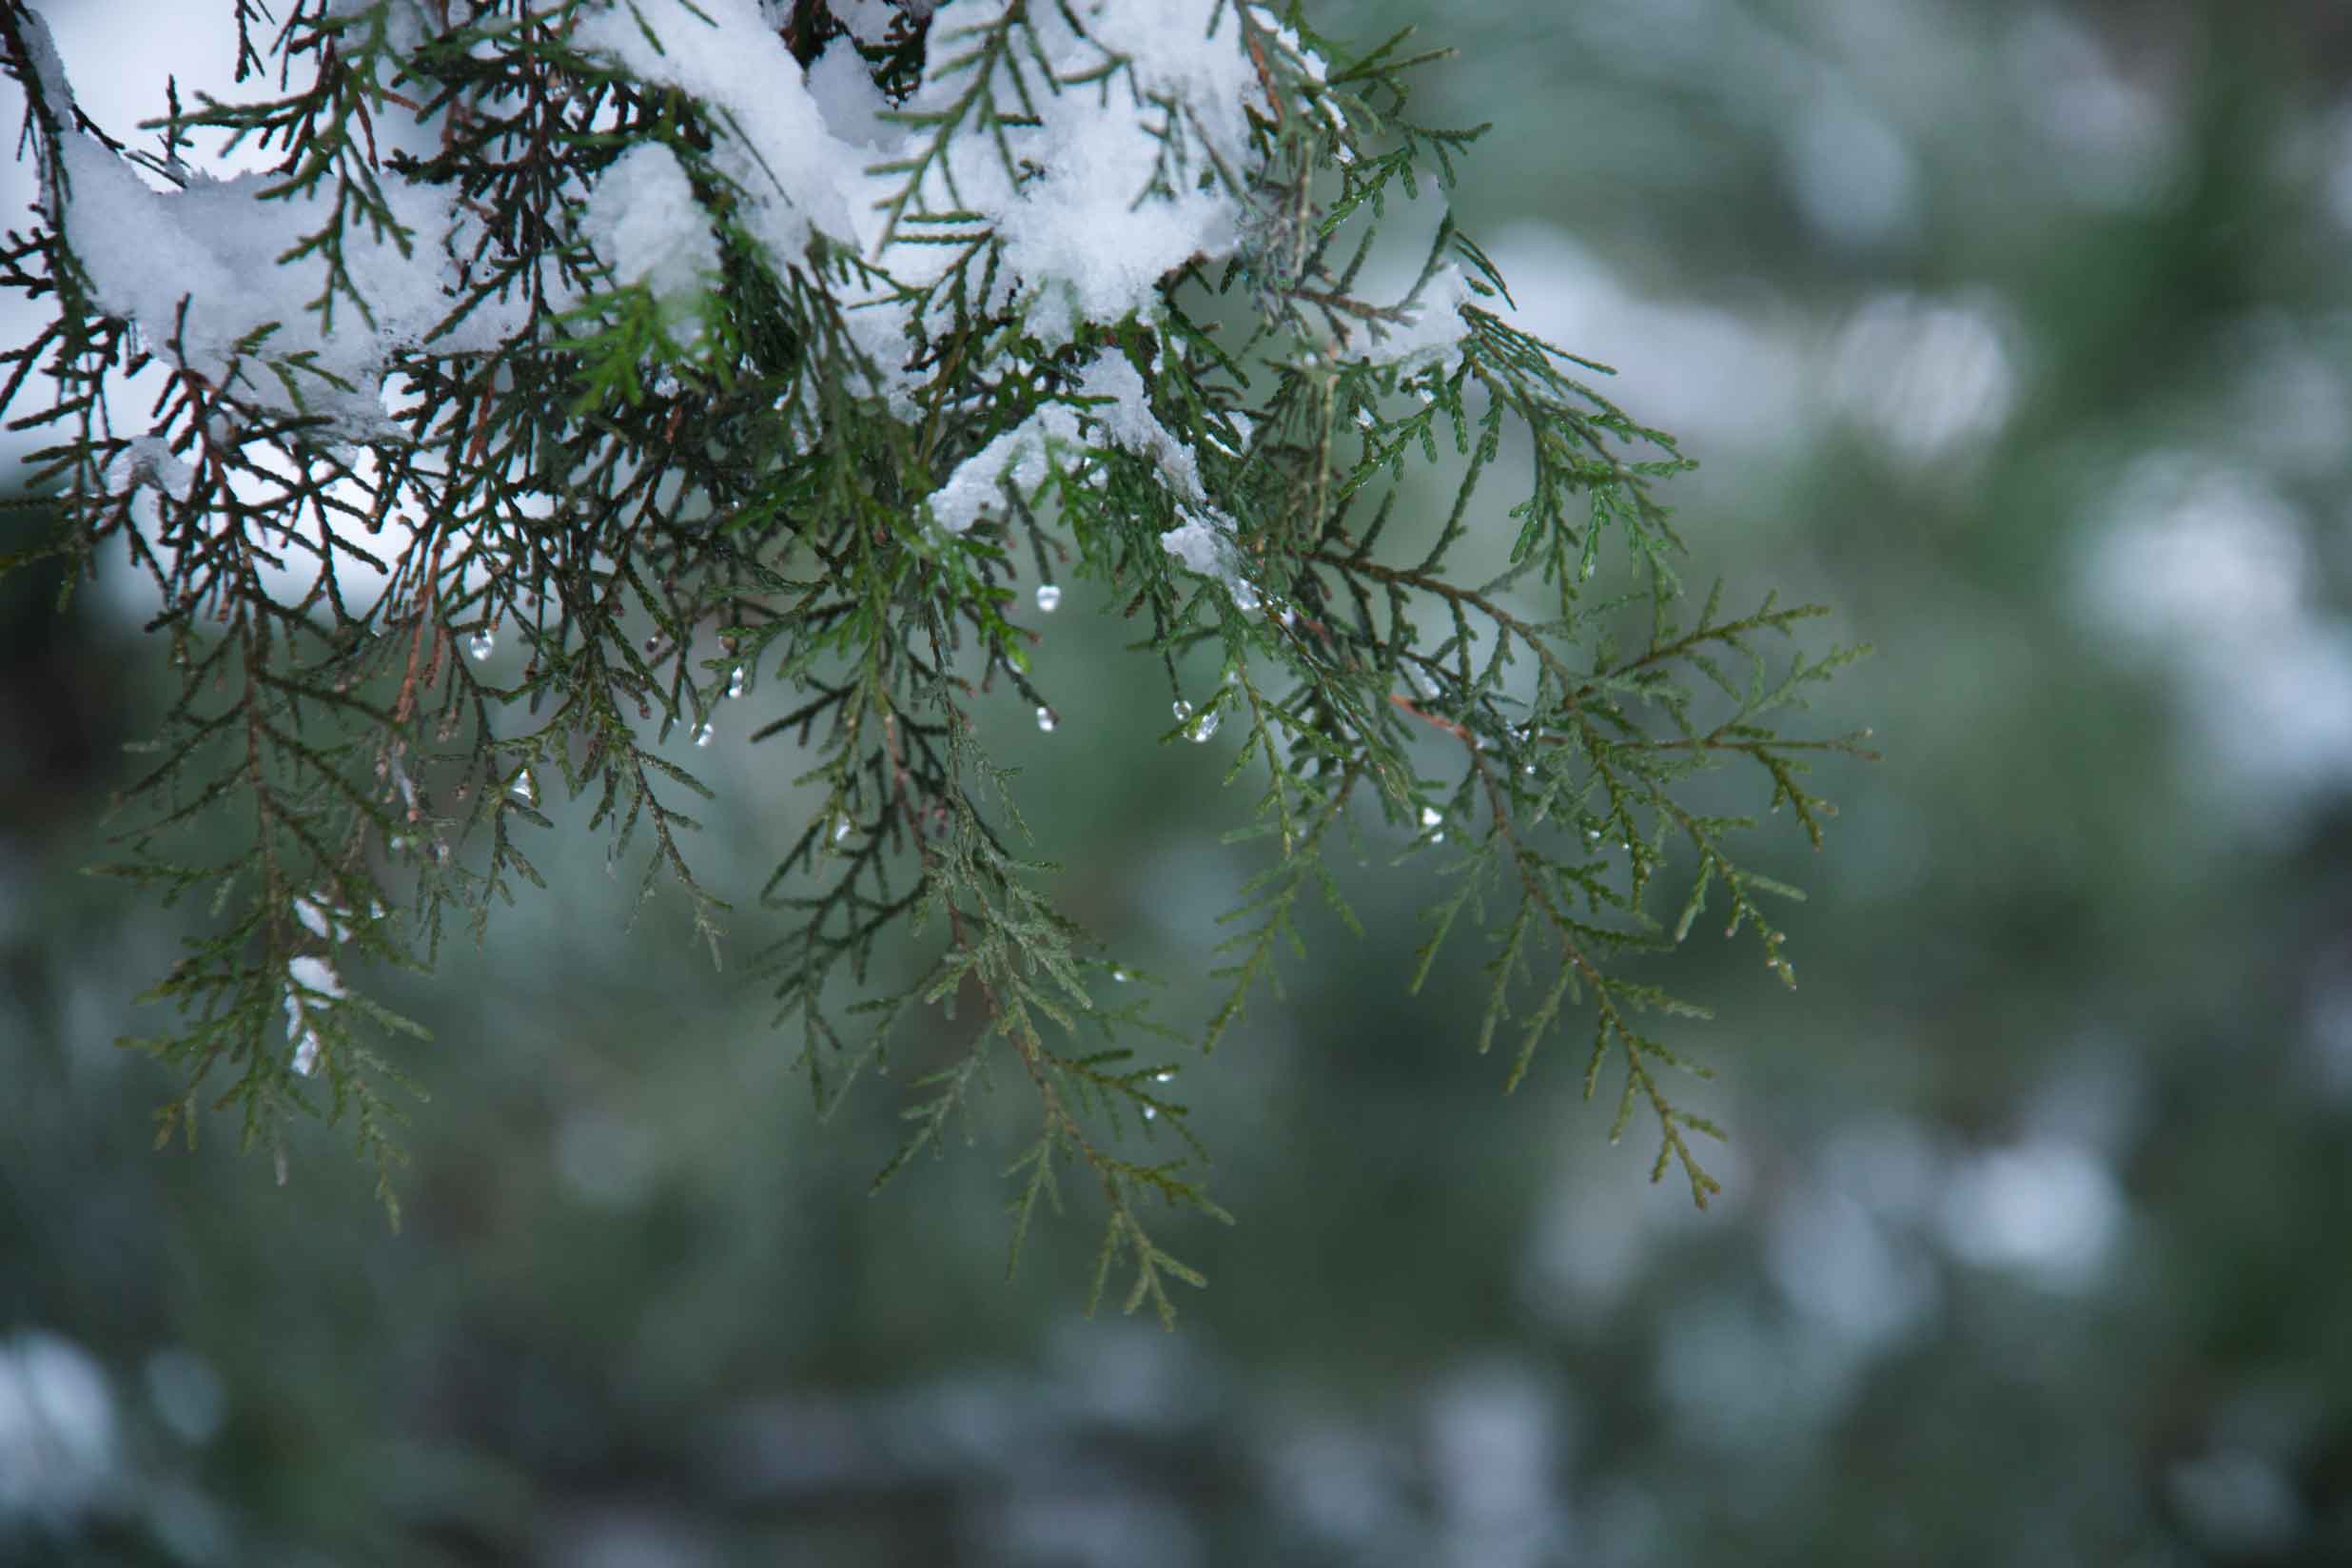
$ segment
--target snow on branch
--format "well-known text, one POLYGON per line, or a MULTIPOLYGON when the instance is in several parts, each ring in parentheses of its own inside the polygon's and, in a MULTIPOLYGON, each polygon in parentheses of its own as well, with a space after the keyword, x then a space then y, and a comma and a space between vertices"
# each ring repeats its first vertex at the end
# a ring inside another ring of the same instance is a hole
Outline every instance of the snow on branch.
POLYGON ((220 1103, 284 1163, 297 1116, 350 1127, 390 1204, 406 1082, 389 1038, 420 1030, 372 996, 382 968, 430 964, 453 914, 479 934, 542 877, 535 857, 568 807, 647 897, 676 887, 715 959, 747 925, 789 1049, 825 1103, 921 1029, 927 1043, 894 1169, 942 1143, 1001 1068, 1034 1092, 1034 1140, 1013 1166, 1013 1246, 1074 1175, 1105 1217, 1095 1283, 1172 1317, 1167 1282, 1201 1283, 1161 1237, 1167 1212, 1220 1219, 1174 1065, 1138 1043, 1230 1035, 1320 904, 1356 923, 1325 855, 1376 834, 1447 872, 1412 985, 1464 931, 1484 958, 1477 1045, 1512 1036, 1514 1083, 1548 1042, 1579 1040, 1588 1094, 1608 1079, 1701 1203, 1714 1188, 1694 1142, 1715 1129, 1668 1088, 1683 1059, 1645 1019, 1696 1011, 1627 966, 1684 940, 1710 898, 1792 980, 1771 902, 1794 891, 1750 870, 1708 771, 1736 770, 1815 841, 1830 812, 1808 771, 1856 737, 1789 738, 1780 728, 1853 652, 1787 653, 1812 608, 1686 609, 1678 532, 1654 488, 1689 462, 1599 389, 1602 370, 1515 327, 1494 266, 1446 218, 1401 299, 1363 282, 1392 200, 1447 186, 1480 133, 1413 121, 1404 34, 1351 56, 1287 10, 1213 0, 308 0, 293 5, 245 95, 174 97, 139 148, 87 120, 41 18, 0 0, 0 32, 44 180, 38 221, 0 247, 0 284, 50 310, 33 341, 0 353, 0 386, 59 520, 48 553, 138 579, 179 689, 127 797, 118 874, 206 913, 151 997, 176 1019, 144 1045, 181 1077, 167 1130, 220 1103), (1042 617, 1087 592, 1149 657, 1183 742, 1231 746, 1261 861, 1226 920, 1213 1014, 1201 1026, 1052 902, 988 717, 1000 701, 1067 745, 1042 617), (736 747, 792 752, 750 777, 801 825, 756 889, 713 886, 694 835, 736 747), (1656 883, 1682 889, 1673 920, 1649 907, 1656 883))

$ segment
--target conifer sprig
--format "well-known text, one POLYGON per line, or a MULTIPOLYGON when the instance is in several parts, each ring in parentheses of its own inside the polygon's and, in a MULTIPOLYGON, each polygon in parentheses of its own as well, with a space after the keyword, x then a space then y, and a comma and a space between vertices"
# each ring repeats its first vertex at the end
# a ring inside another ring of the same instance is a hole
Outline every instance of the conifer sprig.
POLYGON ((1236 838, 1265 853, 1226 921, 1203 1049, 1228 1039, 1326 906, 1356 927, 1336 864, 1386 834, 1441 877, 1412 985, 1459 941, 1484 948, 1479 1049, 1508 1044, 1515 1086, 1553 1036, 1589 1032, 1585 1090, 1621 1075, 1613 1136, 1644 1112, 1700 1204, 1714 1188, 1690 1138, 1717 1131, 1666 1090, 1682 1059, 1646 1020, 1705 1014, 1637 973, 1716 900, 1790 978, 1764 899, 1794 893, 1738 857, 1746 819, 1697 804, 1697 774, 1747 767, 1816 845, 1831 811, 1809 766, 1860 740, 1784 735, 1779 726, 1853 651, 1767 657, 1813 608, 1677 619, 1684 543, 1653 488, 1690 462, 1597 389, 1609 371, 1524 332, 1493 261, 1446 218, 1401 291, 1369 283, 1399 202, 1449 188, 1480 133, 1409 119, 1407 34, 1353 59, 1290 10, 1199 0, 1196 32, 1140 4, 898 6, 885 29, 853 38, 823 3, 744 0, 297 0, 267 45, 240 0, 240 79, 274 65, 276 97, 173 101, 152 154, 101 140, 23 0, 0 0, 0 30, 46 182, 35 222, 0 250, 0 284, 56 307, 36 340, 0 358, 13 426, 43 432, 35 480, 61 520, 49 549, 86 570, 115 553, 150 583, 180 691, 124 800, 119 873, 209 913, 157 995, 178 1023, 142 1044, 182 1074, 164 1127, 188 1129, 206 1084, 282 1161, 295 1113, 350 1126, 391 1203, 403 1021, 363 994, 375 966, 431 963, 453 915, 475 934, 537 884, 554 802, 583 797, 614 857, 644 849, 643 897, 676 884, 716 959, 731 918, 753 929, 785 1037, 822 1108, 896 1059, 911 1063, 905 1135, 877 1182, 943 1147, 998 1078, 1026 1087, 1037 1120, 1009 1166, 1011 1260, 1073 1174, 1105 1225, 1091 1290, 1173 1320, 1174 1213, 1223 1218, 1173 1062, 1132 1053, 1184 1039, 1054 902, 1003 774, 975 738, 985 704, 1058 714, 1031 661, 1036 587, 1090 581, 1167 675, 1177 746, 1239 735, 1229 778, 1256 795, 1236 838), (735 914, 697 871, 698 749, 720 734, 784 752, 809 814, 748 911, 735 914), (229 245, 206 204, 234 204, 296 292, 157 284, 108 249, 127 212, 205 249, 229 245), (875 112, 839 144, 802 70, 862 69, 875 112), (214 184, 185 163, 205 138, 268 153, 267 173, 214 184), (766 51, 764 87, 740 91, 737 68, 766 51), (1679 889, 1677 919, 1652 912, 1657 881, 1679 889))

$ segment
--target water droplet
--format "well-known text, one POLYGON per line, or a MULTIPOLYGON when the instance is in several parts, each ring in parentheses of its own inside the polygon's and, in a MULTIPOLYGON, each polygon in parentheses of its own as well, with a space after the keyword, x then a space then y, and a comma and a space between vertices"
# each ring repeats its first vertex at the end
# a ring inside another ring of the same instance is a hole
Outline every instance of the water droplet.
POLYGON ((1129 973, 1123 968, 1115 967, 1111 972, 1111 977, 1115 983, 1127 983, 1130 978, 1129 973))
POLYGON ((1051 709, 1045 706, 1039 706, 1036 710, 1036 723, 1041 732, 1050 733, 1054 731, 1058 721, 1051 709))
POLYGON ((493 655, 496 645, 495 634, 489 630, 484 629, 476 632, 469 639, 468 650, 471 657, 477 662, 486 661, 493 655))
POLYGON ((1359 407, 1356 412, 1355 421, 1360 427, 1368 429, 1372 427, 1375 421, 1369 408, 1359 407))
POLYGON ((515 798, 526 805, 536 804, 536 792, 534 780, 528 768, 524 768, 518 773, 509 790, 515 798))
POLYGON ((1057 609, 1063 596, 1063 591, 1057 584, 1046 583, 1038 586, 1035 591, 1035 602, 1040 612, 1050 614, 1057 609))
POLYGON ((297 1047, 292 1063, 292 1069, 296 1074, 306 1077, 312 1075, 316 1068, 321 1049, 321 1043, 315 1031, 305 1029, 297 1047))
POLYGON ((853 824, 846 816, 836 820, 833 835, 833 841, 837 844, 846 839, 851 834, 853 824))
POLYGON ((1221 712, 1213 707, 1201 714, 1193 722, 1188 733, 1189 738, 1195 743, 1205 743, 1214 735, 1221 723, 1221 712))
POLYGON ((1157 1111, 1155 1107, 1145 1106, 1142 1113, 1145 1120, 1148 1121, 1156 1119, 1157 1111))
POLYGON ((738 665, 732 671, 726 696, 730 698, 738 698, 743 696, 746 689, 748 677, 745 667, 738 665))
POLYGON ((1432 807, 1424 806, 1421 813, 1421 824, 1425 828, 1436 828, 1442 820, 1441 813, 1432 807))
POLYGON ((1524 765, 1522 771, 1525 775, 1534 776, 1538 771, 1537 765, 1531 762, 1524 765))
POLYGON ((1154 1079, 1155 1083, 1166 1085, 1173 1082, 1175 1074, 1172 1070, 1164 1070, 1155 1074, 1154 1079))
POLYGON ((715 736, 715 728, 710 722, 703 722, 695 733, 694 743, 698 748, 707 748, 715 736))
POLYGON ((1179 698, 1173 701, 1171 705, 1173 715, 1178 722, 1182 723, 1189 719, 1193 713, 1192 706, 1186 700, 1179 698))

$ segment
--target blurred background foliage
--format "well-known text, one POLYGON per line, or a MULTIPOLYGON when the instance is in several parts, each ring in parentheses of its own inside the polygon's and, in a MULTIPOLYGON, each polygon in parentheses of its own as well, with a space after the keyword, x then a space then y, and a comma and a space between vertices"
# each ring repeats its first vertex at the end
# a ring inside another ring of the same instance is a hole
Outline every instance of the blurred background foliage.
MULTIPOLYGON (((304 1129, 282 1185, 215 1120, 196 1154, 152 1152, 147 1115, 172 1085, 113 1039, 155 1027, 129 999, 169 964, 183 919, 81 874, 160 688, 131 599, 18 576, 0 594, 0 1071, 16 1100, 0 1150, 0 1561, 33 1563, 1094 1564, 2309 1563, 2352 1561, 2352 564, 2345 529, 2352 423, 2352 19, 2323 0, 1463 0, 1315 6, 1325 29, 1366 42, 1407 20, 1460 54, 1428 73, 1426 118, 1496 124, 1455 198, 1539 332, 1620 367, 1623 402, 1703 461, 1674 491, 1698 578, 1819 598, 1879 655, 1837 682, 1820 732, 1873 724, 1888 760, 1829 778, 1847 811, 1819 856, 1775 817, 1755 853, 1814 894, 1788 922, 1801 989, 1784 994, 1745 946, 1700 934, 1670 971, 1722 1016, 1676 1037, 1718 1071, 1689 1102, 1732 1130, 1722 1201, 1702 1216, 1577 1096, 1580 1063, 1548 1059, 1514 1099, 1467 1047, 1478 955, 1463 949, 1418 998, 1399 991, 1437 867, 1369 841, 1362 943, 1333 926, 1214 1060, 1183 1070, 1238 1226, 1191 1225, 1175 1245, 1213 1276, 1177 1333, 1076 1313, 1091 1225, 1062 1223, 1005 1284, 1001 1127, 869 1200, 921 1041, 820 1128, 754 974, 758 870, 799 821, 791 757, 720 739, 702 864, 739 899, 729 967, 715 979, 671 907, 641 911, 584 835, 541 854, 556 883, 426 978, 378 977, 431 1026, 397 1239, 332 1130, 304 1129)), ((1071 906, 1194 1018, 1220 911, 1256 862, 1219 745, 1157 748, 1166 699, 1101 599, 1074 584, 1038 659, 1064 723, 1044 736, 1008 705, 996 735, 1071 906)), ((129 0, 55 3, 69 62, 152 111, 166 69, 116 53, 129 0)))

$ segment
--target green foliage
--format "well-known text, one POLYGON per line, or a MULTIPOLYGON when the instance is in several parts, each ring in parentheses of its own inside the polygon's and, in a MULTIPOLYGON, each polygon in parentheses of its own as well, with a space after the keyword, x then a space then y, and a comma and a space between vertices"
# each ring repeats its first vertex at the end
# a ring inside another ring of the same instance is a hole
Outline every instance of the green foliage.
MULTIPOLYGON (((876 1183, 945 1141, 996 1074, 1034 1092, 1038 1131, 1009 1166, 1012 1253, 1074 1172, 1107 1215, 1093 1287, 1173 1320, 1166 1282, 1202 1283, 1160 1240, 1158 1204, 1219 1217, 1188 1112, 1135 1042, 1185 1043, 1052 900, 1008 787, 973 735, 980 704, 1010 699, 1050 717, 1018 582, 1092 581, 1166 669, 1177 716, 1165 744, 1240 735, 1228 779, 1256 793, 1244 839, 1267 855, 1235 909, 1204 1050, 1228 1034, 1319 901, 1355 923, 1330 864, 1398 829, 1442 877, 1414 986, 1450 942, 1481 945, 1489 983, 1477 1045, 1505 1041, 1515 1086, 1554 1035, 1585 1039, 1585 1092, 1617 1085, 1614 1136, 1641 1112, 1700 1204, 1715 1187, 1688 1136, 1719 1133, 1670 1093, 1666 1068, 1693 1068, 1645 1020, 1702 1013, 1637 974, 1637 959, 1681 943, 1712 896, 1793 984, 1766 898, 1796 895, 1735 857, 1748 818, 1700 803, 1698 775, 1737 764, 1816 841, 1832 807, 1809 787, 1808 764, 1858 739, 1788 737, 1777 727, 1855 651, 1781 652, 1814 608, 1686 612, 1672 522, 1652 487, 1690 462, 1597 389, 1608 371, 1513 327, 1503 282, 1472 240, 1442 224, 1403 299, 1366 299, 1360 284, 1391 203, 1449 186, 1476 135, 1412 121, 1403 34, 1353 60, 1300 19, 1225 8, 1266 93, 1248 106, 1251 167, 1230 167, 1123 55, 1056 80, 1019 4, 944 41, 910 16, 860 54, 923 136, 895 163, 878 257, 820 235, 788 266, 761 246, 715 146, 720 110, 572 45, 585 5, 472 2, 405 47, 393 6, 294 6, 276 40, 278 97, 171 108, 158 171, 197 133, 224 132, 272 153, 284 192, 326 192, 326 223, 281 261, 316 273, 321 324, 371 308, 343 261, 351 234, 405 239, 387 183, 454 189, 477 221, 441 328, 394 354, 391 426, 359 433, 313 404, 323 367, 257 337, 224 382, 190 370, 178 343, 103 310, 55 218, 8 241, 0 283, 57 307, 36 341, 6 357, 15 425, 45 432, 38 482, 66 519, 51 547, 86 570, 110 551, 150 579, 181 689, 123 806, 119 875, 209 907, 210 927, 153 993, 178 1019, 143 1046, 180 1075, 163 1127, 193 1135, 206 1090, 271 1147, 296 1113, 350 1127, 389 1204, 403 1078, 383 1042, 411 1026, 355 989, 367 964, 430 965, 452 916, 476 931, 530 882, 544 794, 587 796, 616 856, 650 840, 640 892, 681 887, 715 960, 727 918, 758 932, 780 1028, 824 1106, 934 1017, 977 1016, 951 1060, 910 1087, 906 1139, 876 1183), (1008 147, 1044 96, 1117 88, 1165 115, 1157 195, 1224 188, 1251 219, 1234 260, 1195 260, 1159 280, 1156 311, 1042 335, 1000 277, 1002 244, 955 193, 956 146, 1008 147), (696 872, 693 808, 709 790, 666 744, 708 734, 732 700, 821 799, 749 913, 732 913, 696 872), (599 171, 646 143, 671 150, 716 228, 722 268, 692 321, 607 270, 576 217, 599 171), (1007 474, 988 513, 962 533, 933 524, 925 501, 994 440, 1049 416, 1068 421, 1036 484, 1007 474), (1198 493, 1082 384, 1096 363, 1124 364, 1198 475, 1198 493), (894 402, 853 314, 882 300, 905 315, 912 394, 894 402), (1459 339, 1410 354, 1382 348, 1436 308, 1460 278, 1459 339), (1228 570, 1202 575, 1162 542, 1211 509, 1228 570), (387 104, 438 132, 436 151, 379 149, 387 104), (139 434, 116 426, 126 374, 164 389, 139 434), (468 321, 506 321, 495 351, 451 346, 468 321), (927 47, 952 96, 911 100, 927 47), (481 654, 519 641, 527 659, 504 685, 481 654), (1507 539, 1482 520, 1495 483, 1511 489, 1507 539), (209 858, 192 848, 196 822, 240 836, 209 858), (1454 488, 1433 527, 1420 519, 1433 476, 1454 488), (926 956, 911 981, 891 980, 908 941, 926 956)), ((34 150, 54 172, 75 112, 43 77, 25 10, 0 8, 34 150)), ((834 28, 822 6, 797 5, 781 27, 804 63, 834 28)))

